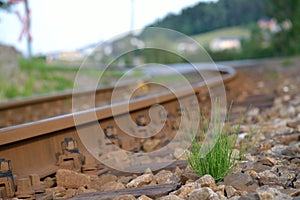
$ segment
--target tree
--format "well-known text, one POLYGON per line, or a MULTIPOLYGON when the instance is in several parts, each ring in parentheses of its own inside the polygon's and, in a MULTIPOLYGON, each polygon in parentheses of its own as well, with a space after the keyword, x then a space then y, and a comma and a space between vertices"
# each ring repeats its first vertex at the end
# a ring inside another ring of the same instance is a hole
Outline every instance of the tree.
POLYGON ((2 10, 6 10, 6 12, 9 8, 9 4, 5 2, 0 0, 0 12, 2 10))
POLYGON ((280 27, 280 31, 274 35, 273 39, 273 43, 274 47, 277 51, 278 54, 288 55, 299 54, 300 52, 300 23, 299 19, 300 19, 300 0, 269 0, 271 6, 268 10, 269 15, 274 18, 278 21, 280 27))
POLYGON ((216 2, 200 2, 195 6, 183 9, 180 14, 170 14, 164 18, 155 22, 151 26, 155 26, 168 28, 173 29, 188 35, 192 35, 207 32, 216 29, 226 27, 242 25, 247 25, 250 23, 256 22, 261 17, 265 16, 264 7, 268 5, 264 4, 269 0, 220 0, 216 2))

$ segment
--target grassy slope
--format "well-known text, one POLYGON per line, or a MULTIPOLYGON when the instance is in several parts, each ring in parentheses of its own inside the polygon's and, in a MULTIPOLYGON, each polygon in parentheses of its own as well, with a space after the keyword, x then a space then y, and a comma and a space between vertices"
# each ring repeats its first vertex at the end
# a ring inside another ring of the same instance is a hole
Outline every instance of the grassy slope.
POLYGON ((225 28, 219 29, 205 33, 197 35, 192 36, 192 38, 193 38, 200 43, 203 47, 207 47, 209 44, 209 42, 215 38, 223 36, 237 36, 243 38, 248 38, 250 35, 250 31, 244 28, 238 27, 232 27, 228 28, 225 28))
MULTIPOLYGON (((34 96, 36 95, 53 93, 61 91, 74 89, 73 88, 74 81, 79 69, 55 65, 48 66, 44 60, 40 59, 34 59, 30 61, 21 58, 20 63, 20 68, 18 74, 17 82, 13 82, 8 79, 6 80, 0 80, 0 101, 9 100, 7 99, 16 98, 34 96)), ((84 70, 80 76, 83 80, 82 87, 87 87, 91 84, 97 83, 99 77, 101 77, 101 82, 98 83, 102 86, 110 84, 110 82, 123 76, 124 72, 115 70, 116 71, 105 71, 104 75, 102 70, 96 69, 84 70)), ((145 74, 137 72, 127 76, 134 77, 141 77, 145 74)))

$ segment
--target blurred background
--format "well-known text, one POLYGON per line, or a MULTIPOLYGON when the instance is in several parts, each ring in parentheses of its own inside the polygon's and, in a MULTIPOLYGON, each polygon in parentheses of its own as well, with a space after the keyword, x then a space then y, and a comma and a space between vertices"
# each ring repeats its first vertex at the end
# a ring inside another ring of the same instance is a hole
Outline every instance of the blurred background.
MULTIPOLYGON (((298 55, 300 51, 300 2, 296 0, 205 0, 174 0, 170 1, 148 0, 121 0, 102 1, 88 0, 83 2, 76 2, 69 0, 42 0, 0 0, 0 101, 12 98, 23 97, 72 89, 74 80, 79 67, 85 59, 86 73, 88 79, 97 78, 102 73, 106 64, 111 62, 113 67, 108 73, 104 82, 109 85, 111 79, 116 79, 124 74, 124 69, 146 63, 176 63, 187 62, 184 58, 168 52, 148 49, 143 49, 150 37, 152 42, 163 44, 168 49, 173 49, 182 53, 182 55, 192 57, 194 62, 202 62, 201 57, 196 56, 203 50, 195 42, 162 34, 147 34, 146 27, 162 27, 178 31, 189 36, 199 43, 209 54, 214 61, 221 61, 268 58, 298 55), (119 53, 124 49, 140 49, 119 57, 119 53)), ((132 76, 143 76, 142 72, 136 72, 132 76)))

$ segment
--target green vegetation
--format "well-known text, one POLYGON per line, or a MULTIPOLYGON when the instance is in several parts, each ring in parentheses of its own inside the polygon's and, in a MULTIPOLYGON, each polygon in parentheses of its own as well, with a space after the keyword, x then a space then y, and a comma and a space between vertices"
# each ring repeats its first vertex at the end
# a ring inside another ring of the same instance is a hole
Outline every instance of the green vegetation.
POLYGON ((285 59, 285 60, 281 62, 281 66, 284 67, 289 67, 295 64, 293 60, 289 59, 285 59))
POLYGON ((275 55, 276 49, 273 45, 271 40, 272 34, 268 31, 263 30, 261 29, 256 25, 251 25, 253 26, 249 26, 249 37, 247 38, 241 38, 241 48, 237 49, 218 51, 215 52, 210 50, 207 47, 207 51, 214 61, 234 60, 249 59, 263 58, 270 57, 274 57, 275 55))
MULTIPOLYGON (((230 131, 228 121, 223 128, 223 123, 216 119, 213 125, 211 132, 213 138, 210 138, 210 140, 214 140, 217 142, 210 144, 209 142, 197 141, 195 138, 192 142, 191 148, 191 152, 187 154, 187 159, 191 168, 197 175, 202 176, 206 174, 210 174, 215 180, 217 182, 221 181, 234 167, 239 156, 234 153, 234 149, 237 136, 239 130, 239 126, 235 127, 232 133, 230 131)), ((209 137, 204 132, 208 130, 208 126, 205 129, 200 131, 202 141, 205 137, 209 137)))
MULTIPOLYGON (((0 96, 1 101, 12 98, 27 97, 36 95, 45 94, 68 90, 72 90, 74 85, 74 81, 79 68, 66 67, 57 65, 47 65, 45 60, 41 58, 35 58, 30 60, 20 59, 19 63, 20 67, 18 74, 18 77, 15 82, 4 80, 0 80, 1 87, 0 96)), ((100 85, 98 86, 103 86, 108 85, 119 78, 124 75, 124 71, 120 70, 106 70, 106 71, 95 69, 89 69, 82 72, 85 80, 91 80, 94 84, 102 74, 100 85)), ((140 71, 135 71, 125 77, 132 78, 143 77, 144 73, 140 71)))
POLYGON ((77 68, 67 67, 65 67, 57 65, 47 65, 47 62, 46 64, 45 59, 39 58, 27 60, 27 59, 22 58, 19 62, 20 66, 20 69, 24 71, 30 71, 49 72, 63 72, 67 71, 68 72, 72 72, 76 73, 78 70, 77 68))
POLYGON ((228 28, 223 28, 214 30, 209 32, 196 35, 193 35, 192 38, 193 38, 201 45, 206 48, 207 47, 208 47, 210 42, 215 38, 226 36, 235 36, 237 37, 246 39, 250 37, 250 33, 249 29, 240 27, 226 27, 228 28))
MULTIPOLYGON (((169 52, 165 50, 157 49, 145 49, 141 51, 141 53, 143 56, 145 63, 162 63, 166 64, 175 63, 180 63, 185 62, 184 58, 180 57, 180 56, 173 53, 169 52)), ((166 46, 170 46, 170 44, 166 44, 166 46)), ((165 43, 167 43, 168 40, 166 39, 165 43)))
MULTIPOLYGON (((233 27, 238 26, 245 27, 252 26, 250 29, 251 34, 244 32, 242 37, 247 39, 242 40, 242 44, 241 50, 227 50, 219 52, 208 52, 215 61, 242 59, 247 59, 271 57, 288 56, 300 54, 300 1, 296 0, 289 0, 285 1, 279 0, 255 0, 251 1, 245 0, 221 0, 214 2, 200 2, 194 6, 184 9, 180 14, 170 14, 164 18, 148 26, 169 28, 191 36, 202 33, 206 34, 193 37, 205 47, 209 46, 207 42, 216 37, 229 35, 225 32, 222 35, 211 31, 228 27, 233 27), (260 29, 256 24, 258 20, 263 18, 275 19, 276 23, 276 27, 273 31, 260 29)), ((239 30, 235 33, 228 33, 232 36, 239 36, 239 30)), ((150 37, 145 34, 144 37, 150 37)))
POLYGON ((194 6, 189 8, 184 9, 179 15, 170 14, 164 18, 150 25, 151 26, 161 27, 173 29, 188 35, 193 35, 206 32, 217 29, 227 27, 237 26, 242 25, 247 25, 251 23, 256 22, 260 18, 265 16, 265 8, 268 7, 268 0, 220 0, 216 2, 200 2, 194 6))
POLYGON ((271 6, 266 10, 268 15, 268 16, 272 17, 276 19, 279 25, 280 31, 273 35, 272 40, 272 45, 274 49, 274 55, 277 56, 281 55, 286 56, 300 54, 300 20, 299 22, 300 16, 300 1, 296 0, 288 0, 284 1, 280 0, 269 0, 271 6))
MULTIPOLYGON (((288 56, 300 54, 300 1, 296 0, 254 0, 250 1, 246 0, 221 0, 214 2, 200 2, 194 6, 184 9, 179 15, 170 14, 163 19, 157 21, 149 26, 155 26, 173 29, 191 36, 203 46, 204 46, 214 61, 249 59, 269 57, 288 56), (209 43, 212 39, 223 36, 237 36, 242 38, 241 45, 241 49, 235 50, 229 50, 213 52, 208 49, 209 43), (275 32, 260 29, 256 24, 257 20, 263 17, 268 17, 276 19, 278 28, 275 32)), ((18 76, 14 81, 0 80, 1 87, 0 96, 0 100, 12 98, 36 95, 72 89, 77 72, 76 68, 54 65, 48 66, 43 58, 37 58, 30 60, 20 59, 20 70, 18 76)), ((130 64, 135 57, 146 63, 171 63, 186 62, 185 58, 194 61, 203 61, 201 55, 198 51, 190 52, 183 50, 183 58, 173 53, 162 50, 152 49, 135 50, 132 54, 127 54, 119 60, 112 63, 117 65, 118 63, 130 64)), ((183 41, 175 34, 161 35, 150 32, 144 31, 137 37, 142 40, 149 38, 153 41, 170 50, 174 49, 178 50, 178 44, 190 41, 183 41)), ((101 85, 108 85, 125 74, 117 67, 109 71, 97 70, 94 69, 83 71, 87 81, 91 79, 96 80, 103 74, 104 79, 101 79, 101 85)), ((129 34, 125 37, 119 40, 124 40, 123 45, 119 45, 117 55, 128 48, 129 34)), ((0 11, 9 11, 9 6, 6 1, 0 0, 0 11)), ((287 67, 295 64, 291 61, 287 60, 282 62, 282 67, 287 67)), ((137 71, 129 75, 132 77, 139 77, 145 74, 137 71)), ((276 78, 278 74, 272 73, 270 77, 276 78)), ((159 77, 157 79, 165 80, 165 78, 159 77)), ((111 58, 106 58, 108 62, 111 58)))
POLYGON ((77 72, 73 69, 69 69, 58 66, 47 66, 45 61, 41 59, 35 59, 29 60, 21 59, 19 63, 20 65, 20 70, 18 74, 19 77, 16 82, 1 81, 1 87, 0 100, 21 97, 27 97, 40 94, 44 94, 53 92, 58 91, 62 91, 68 89, 72 89, 73 85, 73 79, 77 72))
POLYGON ((10 7, 10 5, 6 2, 2 0, 0 0, 0 11, 3 10, 8 11, 10 7))
POLYGON ((280 76, 278 72, 274 70, 267 70, 267 77, 272 80, 275 80, 279 78, 280 76))

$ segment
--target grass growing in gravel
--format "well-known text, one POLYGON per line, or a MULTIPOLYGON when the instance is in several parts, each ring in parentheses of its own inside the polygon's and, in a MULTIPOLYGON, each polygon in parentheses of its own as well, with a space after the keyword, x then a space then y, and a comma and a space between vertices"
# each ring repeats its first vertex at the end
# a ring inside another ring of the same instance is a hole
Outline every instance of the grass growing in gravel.
POLYGON ((282 61, 281 64, 282 67, 289 67, 295 64, 293 60, 291 59, 286 59, 282 61))
POLYGON ((204 138, 208 137, 206 133, 207 127, 200 131, 201 140, 193 139, 191 147, 191 152, 187 155, 187 159, 191 168, 195 173, 201 177, 206 174, 210 174, 215 180, 217 182, 221 181, 225 176, 231 172, 235 166, 238 155, 235 154, 234 151, 235 144, 239 129, 239 125, 234 128, 234 130, 230 130, 228 121, 224 123, 215 119, 212 126, 211 130, 211 134, 210 141, 216 141, 209 144, 204 138))

